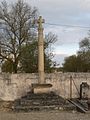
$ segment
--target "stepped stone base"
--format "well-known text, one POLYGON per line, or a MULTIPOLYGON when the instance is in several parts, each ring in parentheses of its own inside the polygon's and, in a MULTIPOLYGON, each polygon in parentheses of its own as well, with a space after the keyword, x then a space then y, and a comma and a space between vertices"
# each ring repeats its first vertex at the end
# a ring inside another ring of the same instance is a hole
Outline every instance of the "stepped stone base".
POLYGON ((32 84, 32 92, 36 94, 41 93, 50 93, 51 91, 52 84, 32 84))
POLYGON ((63 110, 64 106, 63 108, 63 105, 66 104, 66 100, 61 97, 57 95, 53 92, 47 93, 36 93, 36 94, 34 93, 28 92, 26 96, 24 96, 21 98, 14 101, 13 111, 18 111, 16 112, 22 111, 26 112, 35 111, 40 111, 44 110, 42 111, 53 110, 60 110, 58 109, 63 110))

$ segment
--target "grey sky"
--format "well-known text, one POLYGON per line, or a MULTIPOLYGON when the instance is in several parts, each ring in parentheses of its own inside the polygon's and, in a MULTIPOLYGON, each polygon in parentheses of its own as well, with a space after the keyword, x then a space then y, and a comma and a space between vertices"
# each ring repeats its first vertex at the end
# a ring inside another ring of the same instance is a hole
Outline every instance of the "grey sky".
MULTIPOLYGON (((50 23, 66 25, 86 26, 89 27, 90 25, 90 0, 32 0, 32 4, 37 6, 39 9, 40 13, 45 19, 46 23, 50 23)), ((57 26, 49 26, 49 25, 45 27, 45 32, 48 33, 50 31, 57 34, 58 36, 58 40, 55 45, 55 52, 56 54, 55 61, 58 57, 58 62, 62 63, 63 60, 65 56, 71 55, 76 53, 79 48, 79 41, 81 41, 87 34, 89 29, 85 29, 77 27, 73 27, 57 26)))
MULTIPOLYGON (((69 24, 69 25, 84 26, 90 26, 90 0, 31 0, 31 3, 39 8, 40 13, 44 18, 46 22, 46 23, 50 23, 66 25, 69 24)), ((71 28, 73 27, 52 26, 49 26, 45 27, 45 32, 48 33, 50 31, 57 34, 58 36, 58 40, 55 45, 55 51, 56 55, 55 60, 57 60, 57 62, 61 64, 64 59, 65 56, 71 55, 76 53, 79 48, 79 41, 81 41, 87 34, 89 29, 83 29, 76 27, 71 28)))
MULTIPOLYGON (((89 28, 90 24, 90 1, 88 0, 31 0, 31 3, 39 8, 39 11, 41 15, 45 18, 46 23, 63 24, 68 25, 66 24, 73 25, 84 26, 88 26, 89 28)), ((73 28, 69 27, 53 26, 47 26, 45 30, 47 32, 51 31, 57 34, 58 36, 58 42, 56 43, 57 45, 66 44, 78 43, 81 39, 85 37, 88 31, 88 29, 73 28)), ((26 0, 28 1, 30 0, 26 0)))

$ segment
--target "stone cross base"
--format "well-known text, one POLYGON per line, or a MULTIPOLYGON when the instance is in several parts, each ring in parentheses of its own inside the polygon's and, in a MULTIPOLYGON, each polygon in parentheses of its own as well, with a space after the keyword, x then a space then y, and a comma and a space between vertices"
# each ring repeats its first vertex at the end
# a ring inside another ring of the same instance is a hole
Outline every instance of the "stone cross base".
POLYGON ((36 94, 41 93, 47 93, 51 92, 51 90, 52 84, 32 84, 32 92, 36 94))

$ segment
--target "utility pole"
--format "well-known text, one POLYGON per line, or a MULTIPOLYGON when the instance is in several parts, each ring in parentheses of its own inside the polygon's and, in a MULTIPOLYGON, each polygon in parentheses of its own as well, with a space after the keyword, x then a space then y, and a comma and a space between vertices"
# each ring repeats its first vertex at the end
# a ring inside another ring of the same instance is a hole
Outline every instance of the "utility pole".
POLYGON ((70 99, 72 99, 72 76, 70 76, 70 99))
POLYGON ((37 20, 38 26, 38 68, 39 78, 39 82, 38 80, 39 84, 44 84, 45 83, 44 76, 44 43, 43 30, 44 30, 43 27, 42 23, 44 23, 44 19, 42 19, 42 16, 39 16, 39 19, 37 20))

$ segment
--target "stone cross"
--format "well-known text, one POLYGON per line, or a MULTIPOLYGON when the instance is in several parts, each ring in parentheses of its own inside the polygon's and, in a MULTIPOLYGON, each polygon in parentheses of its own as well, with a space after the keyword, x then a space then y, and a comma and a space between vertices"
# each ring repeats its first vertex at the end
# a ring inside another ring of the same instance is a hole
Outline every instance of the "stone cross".
POLYGON ((39 82, 38 80, 39 84, 44 84, 45 83, 44 76, 44 41, 43 32, 43 28, 42 23, 44 23, 44 18, 43 20, 41 15, 37 21, 38 25, 38 68, 39 78, 39 82))

